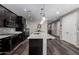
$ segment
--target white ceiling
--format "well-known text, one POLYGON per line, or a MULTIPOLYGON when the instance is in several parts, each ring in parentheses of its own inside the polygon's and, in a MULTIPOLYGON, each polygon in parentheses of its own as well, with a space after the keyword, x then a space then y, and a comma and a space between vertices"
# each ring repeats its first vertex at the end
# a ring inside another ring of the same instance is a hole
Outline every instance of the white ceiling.
MULTIPOLYGON (((34 20, 32 21, 37 20, 41 20, 42 19, 40 13, 41 12, 40 9, 44 6, 41 4, 1 4, 12 11, 18 15, 23 16, 26 18, 27 18, 26 15, 27 17, 27 12, 24 11, 25 7, 27 11, 30 10, 31 12, 31 20, 34 20)), ((46 16, 48 20, 52 20, 57 19, 55 18, 65 14, 66 13, 67 13, 72 10, 78 8, 79 6, 78 4, 45 4, 45 10, 46 16), (61 12, 58 14, 56 14, 56 12, 61 12)))

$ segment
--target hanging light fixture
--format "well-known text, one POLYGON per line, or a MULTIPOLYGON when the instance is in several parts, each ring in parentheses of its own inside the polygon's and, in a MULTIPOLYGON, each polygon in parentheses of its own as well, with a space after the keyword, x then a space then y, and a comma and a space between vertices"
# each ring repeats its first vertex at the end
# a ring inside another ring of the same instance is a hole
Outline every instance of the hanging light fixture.
POLYGON ((30 18, 31 14, 31 11, 29 10, 28 9, 27 14, 30 18))
POLYGON ((43 5, 43 7, 41 9, 41 13, 40 13, 42 17, 42 19, 40 23, 41 24, 43 24, 46 19, 45 14, 45 5, 43 5))
POLYGON ((33 11, 29 10, 27 12, 27 18, 30 20, 32 20, 32 13, 31 12, 33 11))

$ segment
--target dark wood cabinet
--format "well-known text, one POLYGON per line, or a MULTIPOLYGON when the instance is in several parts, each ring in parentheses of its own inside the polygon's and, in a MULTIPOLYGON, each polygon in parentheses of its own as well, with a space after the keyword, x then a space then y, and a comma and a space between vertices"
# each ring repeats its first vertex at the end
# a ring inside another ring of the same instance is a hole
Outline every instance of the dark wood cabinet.
POLYGON ((17 16, 16 23, 17 24, 16 31, 23 31, 24 27, 23 21, 23 17, 21 16, 17 16))
POLYGON ((16 19, 16 15, 10 12, 6 13, 7 15, 7 16, 4 20, 3 22, 5 26, 3 27, 16 27, 16 21, 15 23, 16 19))
POLYGON ((43 53, 43 39, 29 39, 29 55, 42 55, 43 53))
POLYGON ((6 18, 4 12, 5 14, 4 10, 5 10, 1 5, 0 7, 0 27, 1 27, 5 26, 3 24, 3 20, 6 18))
POLYGON ((4 38, 0 39, 0 53, 9 53, 19 44, 26 39, 26 37, 24 33, 25 32, 18 34, 17 34, 4 38))
MULTIPOLYGON (((6 8, 4 6, 0 5, 0 27, 12 28, 16 28, 16 31, 22 31, 23 32, 24 28, 24 25, 26 27, 24 24, 26 23, 23 23, 27 21, 22 21, 25 19, 21 16, 19 16, 14 13, 6 8)), ((15 47, 21 42, 26 38, 24 37, 26 37, 24 33, 22 33, 20 34, 16 35, 12 35, 12 36, 1 39, 0 40, 0 52, 10 52, 13 48, 14 50, 14 46, 15 47)))
POLYGON ((12 14, 11 13, 8 19, 7 18, 8 23, 5 25, 8 27, 16 27, 16 21, 15 23, 16 19, 16 15, 12 14))
POLYGON ((0 52, 9 52, 10 50, 10 38, 8 37, 6 38, 0 39, 0 52))
POLYGON ((12 49, 15 47, 26 38, 23 37, 23 33, 13 36, 12 37, 12 49))
POLYGON ((9 28, 13 27, 12 28, 16 27, 16 30, 19 31, 23 31, 24 25, 25 27, 24 23, 26 23, 26 20, 24 20, 24 17, 16 15, 16 14, 4 7, 5 6, 0 5, 0 27, 11 27, 9 28))
POLYGON ((4 6, 0 5, 0 27, 16 27, 16 21, 15 23, 17 15, 12 12, 6 8, 4 6))
POLYGON ((1 5, 0 7, 0 17, 5 16, 5 7, 4 9, 1 5))

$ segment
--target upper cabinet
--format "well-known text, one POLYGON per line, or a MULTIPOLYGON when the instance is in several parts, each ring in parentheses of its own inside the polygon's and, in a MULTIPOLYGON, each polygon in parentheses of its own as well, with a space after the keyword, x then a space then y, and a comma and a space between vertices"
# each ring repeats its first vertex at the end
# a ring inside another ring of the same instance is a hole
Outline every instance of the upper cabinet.
POLYGON ((0 27, 16 27, 16 19, 17 15, 12 12, 1 5, 0 6, 0 27))
POLYGON ((16 27, 16 21, 15 23, 16 19, 16 15, 12 13, 9 13, 9 14, 6 19, 8 21, 6 22, 4 21, 6 24, 5 23, 6 27, 16 27))
POLYGON ((26 20, 21 16, 17 16, 16 22, 17 28, 16 26, 16 31, 24 31, 25 26, 26 27, 25 23, 26 25, 26 20))
POLYGON ((3 25, 3 20, 6 18, 4 12, 5 9, 1 6, 0 7, 0 27, 3 27, 4 23, 3 25))

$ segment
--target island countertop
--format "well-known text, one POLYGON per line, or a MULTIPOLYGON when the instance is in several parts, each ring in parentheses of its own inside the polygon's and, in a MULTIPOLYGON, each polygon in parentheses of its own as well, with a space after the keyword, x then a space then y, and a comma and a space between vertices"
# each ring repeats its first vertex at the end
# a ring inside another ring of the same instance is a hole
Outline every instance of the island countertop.
POLYGON ((43 46, 42 44, 43 48, 42 47, 43 51, 43 55, 46 55, 47 53, 47 39, 54 39, 56 38, 44 32, 34 32, 27 38, 29 41, 29 43, 31 38, 32 40, 35 39, 39 40, 42 39, 43 41, 43 46))
POLYGON ((46 33, 42 32, 35 32, 31 34, 28 38, 29 39, 33 39, 31 38, 36 39, 42 38, 45 39, 46 38, 47 39, 51 39, 49 38, 54 39, 56 38, 46 33))

